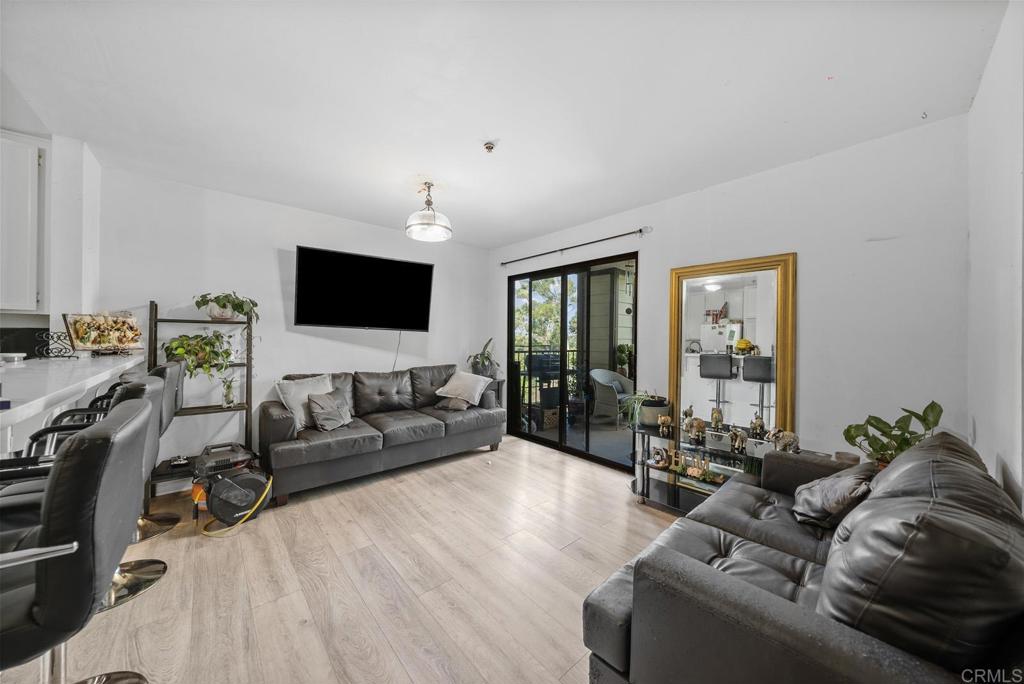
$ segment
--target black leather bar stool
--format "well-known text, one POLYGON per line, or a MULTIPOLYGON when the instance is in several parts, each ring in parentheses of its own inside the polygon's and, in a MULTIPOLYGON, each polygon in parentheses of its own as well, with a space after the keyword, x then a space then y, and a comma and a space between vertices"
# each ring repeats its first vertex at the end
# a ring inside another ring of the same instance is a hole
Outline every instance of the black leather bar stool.
MULTIPOLYGON (((146 438, 136 456, 135 464, 140 489, 144 489, 159 447, 160 418, 165 390, 163 379, 152 376, 141 376, 138 380, 118 387, 111 401, 112 408, 127 400, 145 400, 150 406, 146 438)), ((0 491, 0 530, 38 524, 44 502, 49 495, 47 491, 48 479, 39 478, 31 481, 24 481, 0 491)), ((158 558, 121 562, 114 575, 102 609, 106 610, 133 598, 152 586, 166 573, 167 564, 158 558)), ((63 422, 43 429, 31 435, 27 452, 32 451, 32 445, 56 435, 65 440, 89 427, 89 423, 63 422)), ((94 409, 73 409, 75 413, 67 412, 77 419, 92 419, 94 409)), ((142 491, 138 511, 142 510, 142 491)))
POLYGON ((152 488, 149 479, 156 464, 159 452, 159 437, 165 433, 173 421, 176 413, 183 405, 184 393, 184 365, 180 362, 170 362, 157 366, 150 371, 149 376, 160 378, 164 381, 164 391, 159 418, 159 431, 156 447, 145 461, 144 468, 145 476, 143 513, 138 520, 136 542, 155 537, 172 529, 181 521, 180 516, 170 513, 150 513, 149 504, 152 488))
MULTIPOLYGON (((151 412, 150 403, 142 399, 121 400, 101 422, 91 424, 69 437, 60 447, 49 474, 39 525, 0 534, 0 670, 19 665, 43 655, 43 682, 64 684, 66 680, 66 642, 84 627, 101 606, 108 591, 110 575, 125 551, 134 532, 134 521, 143 501, 139 484, 138 454, 145 448, 151 412)), ((118 671, 84 680, 96 684, 147 684, 142 674, 118 671)))

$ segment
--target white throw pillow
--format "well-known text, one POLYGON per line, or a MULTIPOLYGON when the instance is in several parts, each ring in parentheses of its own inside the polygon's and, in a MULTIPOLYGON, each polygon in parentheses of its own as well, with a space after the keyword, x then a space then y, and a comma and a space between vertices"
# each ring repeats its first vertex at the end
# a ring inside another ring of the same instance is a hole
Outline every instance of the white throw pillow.
POLYGON ((333 391, 333 384, 329 375, 319 375, 313 377, 294 380, 281 380, 276 383, 276 388, 281 401, 292 414, 295 422, 296 430, 299 431, 308 427, 316 427, 310 410, 308 398, 310 394, 328 394, 333 391))
POLYGON ((462 399, 474 406, 479 404, 481 396, 493 379, 460 371, 453 374, 448 383, 436 391, 436 396, 462 399))

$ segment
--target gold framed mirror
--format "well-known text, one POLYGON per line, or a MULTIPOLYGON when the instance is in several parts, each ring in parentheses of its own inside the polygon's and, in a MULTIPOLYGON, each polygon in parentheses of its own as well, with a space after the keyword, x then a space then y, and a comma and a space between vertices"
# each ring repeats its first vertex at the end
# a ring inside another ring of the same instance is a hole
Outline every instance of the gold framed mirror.
POLYGON ((720 410, 725 424, 746 428, 759 410, 767 428, 795 429, 796 252, 676 268, 670 272, 670 299, 669 398, 672 407, 674 424, 681 425, 683 412, 692 405, 695 416, 707 420, 716 406, 720 410))

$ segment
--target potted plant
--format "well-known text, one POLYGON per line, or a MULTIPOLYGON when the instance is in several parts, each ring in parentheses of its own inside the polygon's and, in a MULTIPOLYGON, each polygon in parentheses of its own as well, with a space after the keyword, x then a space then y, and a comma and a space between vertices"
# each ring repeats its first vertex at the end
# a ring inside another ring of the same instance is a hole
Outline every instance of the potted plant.
POLYGON ((501 367, 494 357, 491 348, 493 342, 493 338, 489 338, 480 352, 470 355, 467 359, 467 363, 470 363, 472 374, 495 378, 497 375, 497 369, 501 367))
POLYGON ((185 374, 192 379, 199 374, 204 374, 212 380, 220 379, 222 386, 222 406, 229 407, 234 405, 234 396, 235 378, 230 375, 233 352, 230 337, 219 331, 191 335, 181 335, 167 341, 162 347, 168 361, 177 360, 184 362, 185 374))
POLYGON ((631 344, 619 344, 616 348, 616 358, 617 372, 628 377, 633 378, 632 368, 633 364, 633 348, 631 344))
POLYGON ((643 391, 639 391, 623 401, 620 408, 627 421, 634 429, 641 425, 658 426, 657 420, 659 415, 670 415, 670 407, 665 397, 643 391))
POLYGON ((236 320, 242 317, 252 316, 253 322, 258 322, 259 316, 257 309, 259 304, 253 299, 241 296, 233 292, 214 295, 210 293, 205 293, 195 297, 194 302, 197 308, 201 310, 205 308, 209 317, 214 320, 236 320))
POLYGON ((943 412, 942 406, 932 400, 920 413, 906 409, 900 409, 905 412, 891 424, 877 416, 871 415, 862 423, 848 425, 843 432, 844 439, 851 445, 858 448, 882 467, 888 464, 898 455, 932 434, 939 423, 943 412), (921 425, 922 431, 913 430, 913 424, 915 420, 921 425))

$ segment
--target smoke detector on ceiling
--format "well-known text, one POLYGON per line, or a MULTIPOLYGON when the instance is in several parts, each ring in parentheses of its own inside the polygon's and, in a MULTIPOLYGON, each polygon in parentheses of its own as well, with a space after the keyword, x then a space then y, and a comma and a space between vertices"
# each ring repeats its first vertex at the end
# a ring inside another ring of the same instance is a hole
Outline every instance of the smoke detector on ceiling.
POLYGON ((486 141, 483 145, 484 149, 488 154, 493 153, 496 145, 495 141, 486 141))

